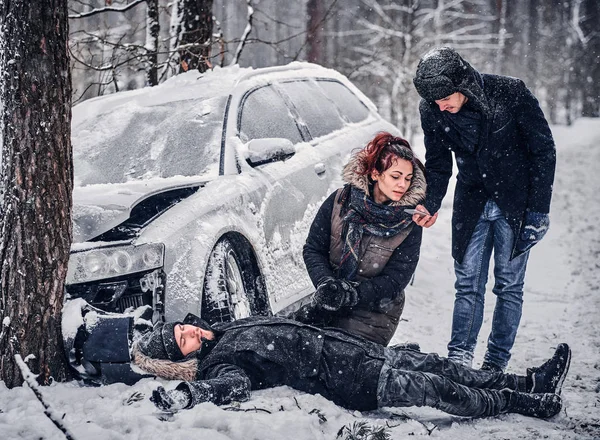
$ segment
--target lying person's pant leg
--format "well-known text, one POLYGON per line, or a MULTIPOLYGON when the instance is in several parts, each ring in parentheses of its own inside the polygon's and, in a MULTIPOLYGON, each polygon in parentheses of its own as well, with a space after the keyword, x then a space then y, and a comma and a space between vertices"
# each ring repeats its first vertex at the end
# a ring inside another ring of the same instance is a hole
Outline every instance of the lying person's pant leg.
POLYGON ((482 370, 477 370, 470 368, 446 358, 441 357, 435 353, 424 353, 414 350, 398 349, 390 348, 386 350, 386 363, 395 368, 408 371, 430 373, 441 376, 463 385, 476 388, 497 389, 497 390, 507 388, 514 390, 525 391, 525 378, 516 375, 482 370))
POLYGON ((507 395, 500 390, 482 389, 471 388, 452 381, 444 377, 429 373, 407 371, 401 370, 385 365, 381 372, 378 387, 378 407, 430 406, 451 414, 461 416, 480 417, 493 416, 506 412, 508 404, 507 395))

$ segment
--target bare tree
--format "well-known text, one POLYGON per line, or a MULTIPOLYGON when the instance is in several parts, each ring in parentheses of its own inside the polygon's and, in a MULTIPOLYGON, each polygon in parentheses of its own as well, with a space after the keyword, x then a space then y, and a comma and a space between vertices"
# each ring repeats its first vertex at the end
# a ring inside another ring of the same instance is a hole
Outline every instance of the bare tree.
POLYGON ((307 4, 307 11, 308 19, 306 40, 307 38, 307 61, 321 64, 324 57, 324 46, 323 31, 325 15, 325 9, 324 0, 309 0, 307 4))
POLYGON ((598 27, 600 20, 600 3, 596 0, 574 0, 572 20, 572 26, 578 37, 578 44, 582 49, 580 58, 574 62, 580 67, 580 73, 577 79, 578 87, 581 92, 582 109, 581 114, 585 117, 600 117, 600 31, 598 27))
POLYGON ((179 73, 195 69, 203 72, 211 67, 210 58, 210 54, 213 23, 212 6, 213 0, 176 0, 173 7, 174 11, 175 23, 172 27, 175 39, 172 48, 178 52, 179 60, 179 73))
POLYGON ((159 4, 158 0, 146 0, 147 5, 146 20, 146 41, 145 48, 147 52, 146 71, 146 85, 153 86, 158 85, 158 61, 159 39, 160 30, 159 15, 159 4))
POLYGON ((25 1, 7 1, 0 3, 0 70, 3 79, 0 84, 2 165, 1 176, 3 190, 0 214, 0 352, 0 377, 9 388, 21 384, 22 380, 14 355, 23 354, 38 374, 38 381, 43 384, 67 378, 68 371, 64 357, 60 324, 65 280, 72 233, 71 221, 72 159, 70 138, 71 96, 69 61, 67 49, 68 29, 66 0, 40 0, 35 2, 25 1))

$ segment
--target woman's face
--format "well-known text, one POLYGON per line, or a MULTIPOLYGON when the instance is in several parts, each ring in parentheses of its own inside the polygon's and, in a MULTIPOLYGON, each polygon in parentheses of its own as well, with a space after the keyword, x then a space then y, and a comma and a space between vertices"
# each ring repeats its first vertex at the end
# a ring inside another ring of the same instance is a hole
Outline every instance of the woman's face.
POLYGON ((384 203, 390 201, 399 201, 404 195, 410 186, 413 175, 413 166, 411 162, 405 159, 397 158, 392 164, 392 166, 380 174, 376 171, 372 171, 371 178, 375 181, 374 192, 374 200, 378 203, 384 203))
POLYGON ((187 324, 179 324, 174 327, 174 333, 175 339, 183 355, 186 356, 191 353, 200 349, 202 344, 202 339, 212 340, 214 336, 212 332, 203 329, 199 327, 187 324))

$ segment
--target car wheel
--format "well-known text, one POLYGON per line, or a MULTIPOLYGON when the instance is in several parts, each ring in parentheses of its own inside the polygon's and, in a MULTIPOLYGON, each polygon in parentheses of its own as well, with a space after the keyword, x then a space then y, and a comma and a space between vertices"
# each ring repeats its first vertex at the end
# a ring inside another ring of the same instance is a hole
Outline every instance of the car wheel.
POLYGON ((268 307, 261 277, 256 266, 254 257, 248 245, 243 243, 242 239, 235 240, 229 237, 223 237, 217 242, 210 255, 204 280, 201 315, 208 323, 219 322, 227 322, 251 316, 268 314, 268 307))

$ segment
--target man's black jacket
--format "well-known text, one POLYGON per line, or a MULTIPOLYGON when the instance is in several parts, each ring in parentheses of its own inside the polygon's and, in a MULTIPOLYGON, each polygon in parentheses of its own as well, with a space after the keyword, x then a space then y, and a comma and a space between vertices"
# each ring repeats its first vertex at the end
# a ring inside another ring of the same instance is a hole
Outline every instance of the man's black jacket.
POLYGON ((193 404, 208 401, 220 404, 248 396, 250 389, 255 390, 284 385, 312 394, 319 394, 337 404, 350 409, 369 410, 377 408, 377 388, 379 376, 384 360, 384 350, 382 346, 333 328, 321 329, 283 318, 269 317, 251 317, 230 323, 216 324, 213 328, 218 340, 210 352, 199 359, 196 381, 183 383, 178 388, 186 388, 191 392, 193 404))
POLYGON ((473 71, 476 80, 480 85, 483 93, 470 98, 482 115, 479 142, 474 154, 465 148, 456 129, 448 119, 448 113, 440 111, 436 103, 422 100, 420 105, 421 121, 425 136, 427 191, 425 207, 432 213, 439 211, 452 171, 452 153, 454 151, 458 168, 457 184, 454 197, 452 227, 452 256, 461 263, 473 231, 487 200, 493 199, 499 207, 510 225, 515 237, 518 237, 526 211, 549 213, 556 158, 553 138, 547 122, 536 99, 521 80, 502 76, 483 74, 473 71))

